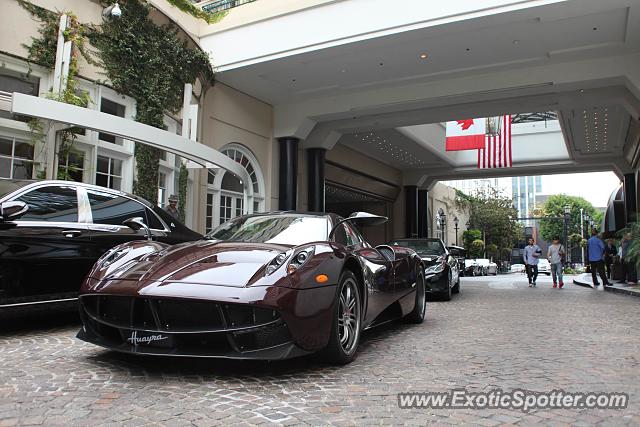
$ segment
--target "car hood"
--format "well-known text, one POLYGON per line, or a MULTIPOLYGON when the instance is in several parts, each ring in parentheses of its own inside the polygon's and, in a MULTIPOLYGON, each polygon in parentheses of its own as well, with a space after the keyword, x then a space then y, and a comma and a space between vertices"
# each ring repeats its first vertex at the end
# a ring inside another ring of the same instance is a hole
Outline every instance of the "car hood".
POLYGON ((250 284, 253 277, 269 263, 277 254, 287 251, 288 247, 270 244, 227 242, 202 240, 198 241, 176 245, 131 261, 107 275, 104 280, 117 280, 153 282, 180 282, 198 284, 244 287, 250 284))
POLYGON ((442 255, 437 255, 423 254, 419 254, 423 262, 427 267, 430 266, 435 265, 437 262, 442 260, 442 255))

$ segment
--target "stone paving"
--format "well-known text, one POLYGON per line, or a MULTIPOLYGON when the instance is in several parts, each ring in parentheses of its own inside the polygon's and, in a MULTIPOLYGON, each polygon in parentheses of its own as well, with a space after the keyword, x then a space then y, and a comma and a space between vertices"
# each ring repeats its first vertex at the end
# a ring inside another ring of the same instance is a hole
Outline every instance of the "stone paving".
POLYGON ((419 326, 396 322, 365 333, 357 360, 348 366, 334 367, 312 357, 276 363, 136 357, 112 353, 74 339, 78 324, 62 315, 41 319, 39 327, 14 320, 0 332, 0 426, 25 425, 128 425, 154 425, 183 426, 284 424, 293 425, 465 424, 490 426, 503 424, 590 425, 640 425, 640 300, 568 284, 563 290, 551 289, 548 277, 539 279, 538 288, 530 289, 520 274, 490 278, 463 278, 462 291, 449 302, 429 302, 427 322, 419 326), (457 388, 480 391, 499 387, 508 390, 519 388, 541 391, 560 389, 572 391, 613 391, 630 393, 630 406, 623 410, 580 410, 558 409, 534 410, 528 413, 512 410, 438 409, 398 409, 397 396, 399 392, 445 391, 457 388))

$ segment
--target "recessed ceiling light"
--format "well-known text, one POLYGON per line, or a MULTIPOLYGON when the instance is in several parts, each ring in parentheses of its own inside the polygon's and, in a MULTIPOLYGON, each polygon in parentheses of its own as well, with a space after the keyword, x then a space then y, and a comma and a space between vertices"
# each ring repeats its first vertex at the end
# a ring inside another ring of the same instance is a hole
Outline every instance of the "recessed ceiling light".
POLYGON ((514 40, 511 42, 515 45, 518 45, 519 44, 519 40, 514 40))
POLYGON ((420 58, 422 59, 426 59, 428 58, 428 54, 426 53, 422 53, 421 55, 420 53, 420 58))

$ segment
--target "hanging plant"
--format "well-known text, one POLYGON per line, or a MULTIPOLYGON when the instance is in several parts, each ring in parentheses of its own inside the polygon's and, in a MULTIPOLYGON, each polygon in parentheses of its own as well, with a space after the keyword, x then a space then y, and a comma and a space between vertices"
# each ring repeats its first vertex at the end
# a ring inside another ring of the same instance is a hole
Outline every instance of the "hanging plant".
MULTIPOLYGON (((177 112, 182 107, 184 84, 194 82, 199 76, 205 81, 213 83, 214 75, 208 55, 200 50, 189 48, 186 42, 178 37, 178 28, 171 24, 158 26, 149 19, 150 6, 137 0, 128 0, 121 3, 122 14, 119 18, 106 21, 103 25, 91 27, 87 33, 90 43, 96 48, 100 65, 116 91, 133 97, 136 101, 136 121, 159 128, 164 128, 164 111, 177 112)), ((157 196, 160 150, 143 144, 136 143, 135 152, 137 179, 134 186, 134 193, 148 200, 155 200, 157 196)))

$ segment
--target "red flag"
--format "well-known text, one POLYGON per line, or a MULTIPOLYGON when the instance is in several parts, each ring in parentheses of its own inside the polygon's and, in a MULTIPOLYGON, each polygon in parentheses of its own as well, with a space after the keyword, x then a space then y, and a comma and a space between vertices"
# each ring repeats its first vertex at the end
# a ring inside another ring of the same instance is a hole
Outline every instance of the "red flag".
POLYGON ((484 146, 478 150, 477 165, 478 169, 491 168, 513 167, 512 156, 511 115, 500 117, 501 125, 498 134, 488 134, 484 136, 484 146))

